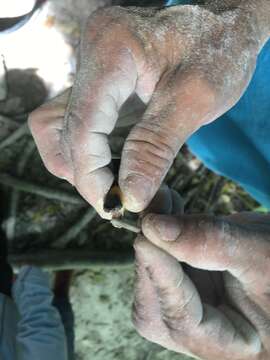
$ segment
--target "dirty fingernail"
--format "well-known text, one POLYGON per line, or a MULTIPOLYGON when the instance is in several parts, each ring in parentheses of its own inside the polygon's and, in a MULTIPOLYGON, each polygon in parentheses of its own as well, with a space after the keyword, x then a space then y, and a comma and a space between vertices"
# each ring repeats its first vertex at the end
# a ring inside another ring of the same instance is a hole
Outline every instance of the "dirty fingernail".
POLYGON ((153 185, 152 181, 140 175, 129 175, 125 180, 121 181, 120 185, 124 195, 124 205, 126 209, 132 212, 141 212, 146 208, 150 201, 152 197, 153 189, 153 185))
POLYGON ((149 214, 144 218, 142 226, 143 231, 146 236, 151 240, 157 238, 168 242, 172 242, 177 240, 181 233, 181 227, 177 218, 172 216, 162 215, 149 214))

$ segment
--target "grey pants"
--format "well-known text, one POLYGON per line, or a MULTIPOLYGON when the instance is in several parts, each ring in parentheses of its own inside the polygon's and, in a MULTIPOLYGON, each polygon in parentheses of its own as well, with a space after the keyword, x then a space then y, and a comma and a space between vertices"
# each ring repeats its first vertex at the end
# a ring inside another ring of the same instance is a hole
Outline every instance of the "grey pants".
MULTIPOLYGON (((74 353, 74 316, 71 304, 67 298, 63 298, 55 297, 52 304, 56 307, 60 314, 64 328, 67 340, 68 360, 75 360, 74 353)), ((4 261, 0 263, 0 293, 5 295, 11 297, 11 292, 13 280, 13 274, 11 266, 4 261)))

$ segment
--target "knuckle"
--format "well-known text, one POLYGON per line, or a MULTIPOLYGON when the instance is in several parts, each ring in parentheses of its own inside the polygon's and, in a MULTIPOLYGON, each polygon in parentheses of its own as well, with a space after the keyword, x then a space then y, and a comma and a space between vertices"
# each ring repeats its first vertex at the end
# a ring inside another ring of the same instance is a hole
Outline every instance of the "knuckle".
POLYGON ((184 315, 184 313, 181 317, 171 312, 172 313, 166 313, 162 318, 163 321, 170 333, 171 337, 182 335, 183 331, 187 332, 187 327, 185 323, 186 319, 184 315))
POLYGON ((230 222, 226 217, 217 217, 211 216, 208 223, 208 227, 204 227, 205 238, 209 243, 215 242, 216 249, 222 249, 222 255, 221 260, 229 266, 232 259, 230 254, 237 250, 239 245, 236 241, 238 236, 236 232, 236 228, 230 222))
POLYGON ((164 323, 170 332, 173 337, 174 333, 176 336, 183 335, 183 333, 188 334, 191 330, 195 330, 196 326, 192 314, 190 314, 188 309, 185 306, 184 308, 180 307, 179 306, 179 310, 176 306, 175 308, 169 308, 164 311, 164 314, 162 319, 164 323))
POLYGON ((157 162, 160 161, 165 163, 169 163, 172 158, 171 154, 170 153, 162 144, 158 144, 151 142, 146 139, 142 141, 143 140, 132 138, 134 139, 128 139, 127 142, 125 151, 138 151, 140 148, 144 153, 144 155, 150 155, 155 158, 156 158, 157 162))
POLYGON ((210 233, 214 235, 229 233, 229 223, 225 217, 219 217, 212 215, 204 215, 202 216, 198 216, 197 223, 198 223, 198 227, 200 231, 204 231, 206 233, 210 233))
POLYGON ((121 28, 128 13, 128 11, 122 7, 118 6, 113 6, 115 7, 110 7, 98 9, 93 13, 90 16, 87 21, 86 28, 86 34, 88 38, 93 40, 96 39, 104 38, 104 36, 110 36, 112 31, 120 31, 119 27, 121 28), (98 30, 102 27, 102 33, 98 32, 98 30))
POLYGON ((169 331, 173 333, 173 332, 178 333, 182 331, 188 332, 191 327, 194 328, 196 323, 195 318, 194 320, 194 315, 190 309, 190 303, 192 302, 194 295, 188 297, 186 294, 186 299, 180 300, 175 291, 175 289, 169 288, 159 289, 159 295, 161 299, 167 299, 162 301, 162 315, 163 313, 162 319, 169 331))
POLYGON ((164 130, 161 129, 159 125, 152 123, 147 125, 143 124, 138 124, 134 130, 130 134, 125 144, 124 151, 125 153, 129 153, 129 158, 133 158, 138 166, 146 164, 149 171, 149 175, 160 176, 170 167, 178 151, 178 146, 174 146, 174 138, 164 130))
POLYGON ((188 230, 191 230, 193 227, 195 232, 202 235, 201 236, 198 240, 199 241, 200 241, 202 237, 209 237, 207 236, 215 237, 218 235, 222 228, 222 219, 214 216, 212 215, 202 215, 198 214, 200 215, 195 215, 190 217, 187 221, 188 226, 188 230))

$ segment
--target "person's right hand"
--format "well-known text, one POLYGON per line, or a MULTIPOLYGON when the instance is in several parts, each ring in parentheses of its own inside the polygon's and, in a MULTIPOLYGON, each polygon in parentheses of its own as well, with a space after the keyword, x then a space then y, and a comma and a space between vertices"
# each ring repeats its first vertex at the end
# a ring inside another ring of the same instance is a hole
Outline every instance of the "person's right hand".
POLYGON ((98 11, 91 16, 85 28, 81 43, 78 70, 65 117, 55 118, 55 125, 51 116, 46 122, 46 113, 37 111, 32 114, 30 120, 30 127, 46 166, 57 176, 64 177, 74 184, 83 197, 98 210, 102 217, 111 217, 103 211, 104 199, 114 180, 113 175, 107 166, 111 160, 111 153, 108 143, 108 136, 116 126, 119 110, 132 93, 136 93, 148 106, 144 115, 128 136, 123 150, 119 178, 120 186, 124 196, 124 205, 129 211, 139 212, 145 209, 153 198, 180 148, 189 136, 201 126, 214 120, 235 104, 247 86, 255 68, 256 58, 262 46, 269 35, 269 24, 268 20, 269 0, 258 0, 255 5, 253 0, 235 1, 218 1, 229 6, 212 6, 204 7, 191 5, 160 9, 132 8, 111 7, 98 11))
POLYGON ((269 360, 270 353, 270 215, 244 213, 221 218, 202 215, 183 215, 178 217, 149 214, 144 218, 142 225, 144 236, 139 236, 135 244, 136 256, 136 272, 134 314, 134 323, 139 333, 147 339, 171 350, 205 360, 269 360))

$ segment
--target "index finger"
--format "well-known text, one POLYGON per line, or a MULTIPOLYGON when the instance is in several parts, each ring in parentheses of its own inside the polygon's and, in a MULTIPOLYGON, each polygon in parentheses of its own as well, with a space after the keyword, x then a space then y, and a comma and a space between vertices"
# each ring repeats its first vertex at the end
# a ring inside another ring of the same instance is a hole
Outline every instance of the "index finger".
POLYGON ((202 302, 198 291, 191 280, 185 273, 176 259, 140 237, 135 244, 138 274, 135 301, 135 324, 141 335, 171 350, 204 359, 229 359, 239 359, 239 352, 243 359, 250 359, 254 357, 261 345, 258 334, 253 326, 241 315, 231 308, 224 305, 217 308, 202 302))
POLYGON ((79 63, 79 67, 66 116, 62 142, 66 154, 71 160, 73 166, 75 185, 83 197, 104 217, 110 216, 103 211, 103 200, 114 180, 114 176, 107 166, 111 161, 111 153, 108 141, 108 136, 115 126, 120 108, 134 91, 136 86, 137 74, 136 68, 132 54, 126 46, 124 37, 117 37, 115 31, 109 32, 105 30, 103 34, 94 34, 97 23, 88 27, 82 42, 79 63), (93 31, 90 33, 91 27, 93 31))

